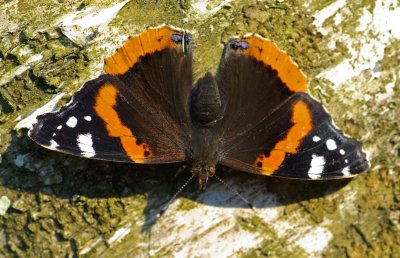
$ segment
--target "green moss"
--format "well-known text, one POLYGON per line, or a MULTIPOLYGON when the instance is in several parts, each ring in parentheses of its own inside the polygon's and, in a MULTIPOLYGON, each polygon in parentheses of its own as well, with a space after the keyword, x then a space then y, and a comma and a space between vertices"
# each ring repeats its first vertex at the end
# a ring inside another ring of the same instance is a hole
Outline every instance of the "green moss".
MULTIPOLYGON (((239 217, 237 219, 237 224, 242 228, 246 230, 256 232, 261 229, 260 228, 260 227, 264 227, 267 225, 263 225, 263 221, 260 217, 256 216, 254 216, 249 218, 239 217)), ((271 231, 271 230, 268 226, 268 230, 271 231)))
POLYGON ((263 239, 262 243, 258 245, 258 247, 252 250, 240 253, 239 257, 247 258, 254 257, 309 257, 300 247, 289 248, 287 247, 291 246, 289 240, 277 236, 273 229, 268 224, 264 223, 262 219, 256 216, 251 217, 253 218, 245 218, 241 217, 237 218, 237 222, 240 227, 244 229, 258 234, 263 239))
POLYGON ((312 12, 317 12, 323 9, 336 2, 338 1, 336 0, 329 0, 325 1, 312 1, 309 3, 309 7, 312 12))
POLYGON ((179 205, 177 209, 183 211, 188 211, 197 207, 195 202, 191 200, 183 198, 180 201, 179 205))

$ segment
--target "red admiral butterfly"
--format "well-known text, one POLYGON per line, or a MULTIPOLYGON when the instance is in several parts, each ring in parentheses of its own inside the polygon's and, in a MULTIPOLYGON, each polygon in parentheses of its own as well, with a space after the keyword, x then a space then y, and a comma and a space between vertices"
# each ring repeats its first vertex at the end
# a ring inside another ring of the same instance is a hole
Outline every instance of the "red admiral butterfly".
POLYGON ((347 137, 333 125, 331 118, 321 105, 308 94, 307 79, 290 57, 272 42, 258 35, 251 35, 230 39, 226 45, 216 75, 207 73, 192 86, 192 56, 193 46, 191 36, 184 30, 168 26, 161 26, 131 37, 110 57, 105 60, 104 73, 99 78, 86 82, 80 90, 73 95, 72 102, 57 112, 41 115, 28 135, 39 144, 47 148, 83 157, 113 161, 155 164, 187 161, 192 165, 191 171, 199 180, 200 188, 204 189, 208 178, 214 175, 216 165, 220 164, 242 171, 279 177, 306 179, 321 179, 351 177, 369 168, 366 156, 361 149, 361 143, 354 139, 347 137))

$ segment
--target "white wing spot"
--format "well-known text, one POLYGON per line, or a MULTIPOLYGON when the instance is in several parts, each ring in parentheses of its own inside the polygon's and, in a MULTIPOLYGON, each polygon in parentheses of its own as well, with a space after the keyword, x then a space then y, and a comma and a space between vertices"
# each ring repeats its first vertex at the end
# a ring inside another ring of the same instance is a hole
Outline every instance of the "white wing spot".
POLYGON ((74 128, 77 124, 77 118, 73 116, 72 116, 67 120, 66 125, 72 128, 74 128))
POLYGON ((321 177, 321 173, 323 172, 325 163, 325 158, 322 156, 318 156, 314 154, 312 155, 311 166, 308 172, 308 176, 312 179, 317 179, 321 177))
POLYGON ((339 151, 341 155, 345 155, 346 152, 342 149, 339 150, 339 151))
POLYGON ((53 132, 52 137, 56 136, 56 133, 54 133, 53 132))
POLYGON ((348 162, 348 160, 346 158, 345 161, 346 165, 348 162))
POLYGON ((347 166, 342 170, 342 174, 345 176, 351 176, 350 169, 349 171, 349 166, 347 166))
POLYGON ((91 121, 92 120, 91 116, 86 116, 83 118, 87 121, 91 121))
POLYGON ((51 140, 50 143, 50 147, 56 149, 58 146, 59 148, 59 144, 54 140, 51 140))
POLYGON ((321 140, 321 138, 317 136, 315 136, 311 139, 315 142, 317 142, 321 140))
POLYGON ((333 139, 329 139, 326 141, 326 145, 328 149, 329 150, 335 150, 337 147, 336 143, 333 139))
POLYGON ((62 125, 59 125, 56 129, 58 130, 62 129, 62 125))
POLYGON ((81 153, 84 157, 88 157, 89 158, 95 156, 95 153, 96 155, 94 148, 92 147, 93 143, 92 138, 92 135, 89 133, 85 134, 79 134, 77 138, 77 144, 81 151, 81 153))

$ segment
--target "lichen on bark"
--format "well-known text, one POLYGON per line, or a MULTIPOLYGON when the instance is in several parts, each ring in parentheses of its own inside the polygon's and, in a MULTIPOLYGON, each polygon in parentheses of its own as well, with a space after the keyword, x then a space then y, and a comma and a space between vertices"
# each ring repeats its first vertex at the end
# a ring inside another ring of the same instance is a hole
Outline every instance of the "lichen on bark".
POLYGON ((400 37, 397 30, 386 23, 386 31, 376 22, 382 9, 388 17, 400 12, 399 4, 394 1, 331 1, 297 0, 251 1, 144 0, 128 1, 106 26, 92 17, 123 2, 115 1, 21 1, 4 1, 0 8, 0 76, 0 196, 5 196, 12 202, 5 214, 0 217, 0 256, 45 257, 75 256, 92 257, 201 256, 205 255, 251 257, 273 256, 384 257, 400 255, 399 152, 400 148, 399 117, 399 57, 400 37), (101 71, 104 57, 111 54, 128 36, 164 22, 190 30, 195 42, 194 72, 197 79, 207 71, 215 72, 224 44, 230 37, 255 32, 272 40, 289 54, 309 77, 311 93, 327 107, 335 121, 345 132, 362 140, 371 160, 372 169, 351 181, 308 182, 272 179, 219 168, 220 177, 255 204, 258 209, 251 211, 231 192, 216 181, 211 181, 205 192, 200 192, 195 185, 189 185, 159 220, 155 216, 188 177, 188 173, 177 173, 182 165, 145 166, 111 163, 77 158, 45 150, 29 140, 25 130, 13 130, 16 123, 60 92, 74 93, 85 81, 96 77, 101 71), (342 82, 327 72, 349 61, 357 73, 342 82), (87 24, 72 23, 67 17, 83 19, 87 24), (368 57, 376 61, 375 67, 368 67, 368 57), (374 55, 365 56, 369 44, 374 55), (384 45, 384 53, 379 52, 384 45))

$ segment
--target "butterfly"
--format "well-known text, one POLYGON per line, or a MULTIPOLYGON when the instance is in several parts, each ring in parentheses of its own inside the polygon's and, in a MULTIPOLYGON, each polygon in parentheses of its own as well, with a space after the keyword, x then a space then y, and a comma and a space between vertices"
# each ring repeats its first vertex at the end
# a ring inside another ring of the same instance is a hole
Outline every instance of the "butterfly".
POLYGON ((190 163, 193 175, 197 177, 201 189, 205 188, 208 178, 214 175, 218 164, 242 171, 277 177, 303 179, 323 179, 352 177, 368 169, 369 164, 360 142, 343 134, 333 123, 330 116, 319 102, 308 94, 307 78, 289 56, 271 41, 256 34, 247 35, 230 39, 225 45, 219 66, 215 74, 208 72, 193 84, 192 60, 193 44, 191 35, 185 30, 166 25, 162 25, 131 37, 111 56, 105 59, 104 74, 87 82, 73 96, 71 101, 57 112, 41 115, 29 131, 30 138, 46 148, 83 157, 111 161, 152 164, 182 162, 190 163))

